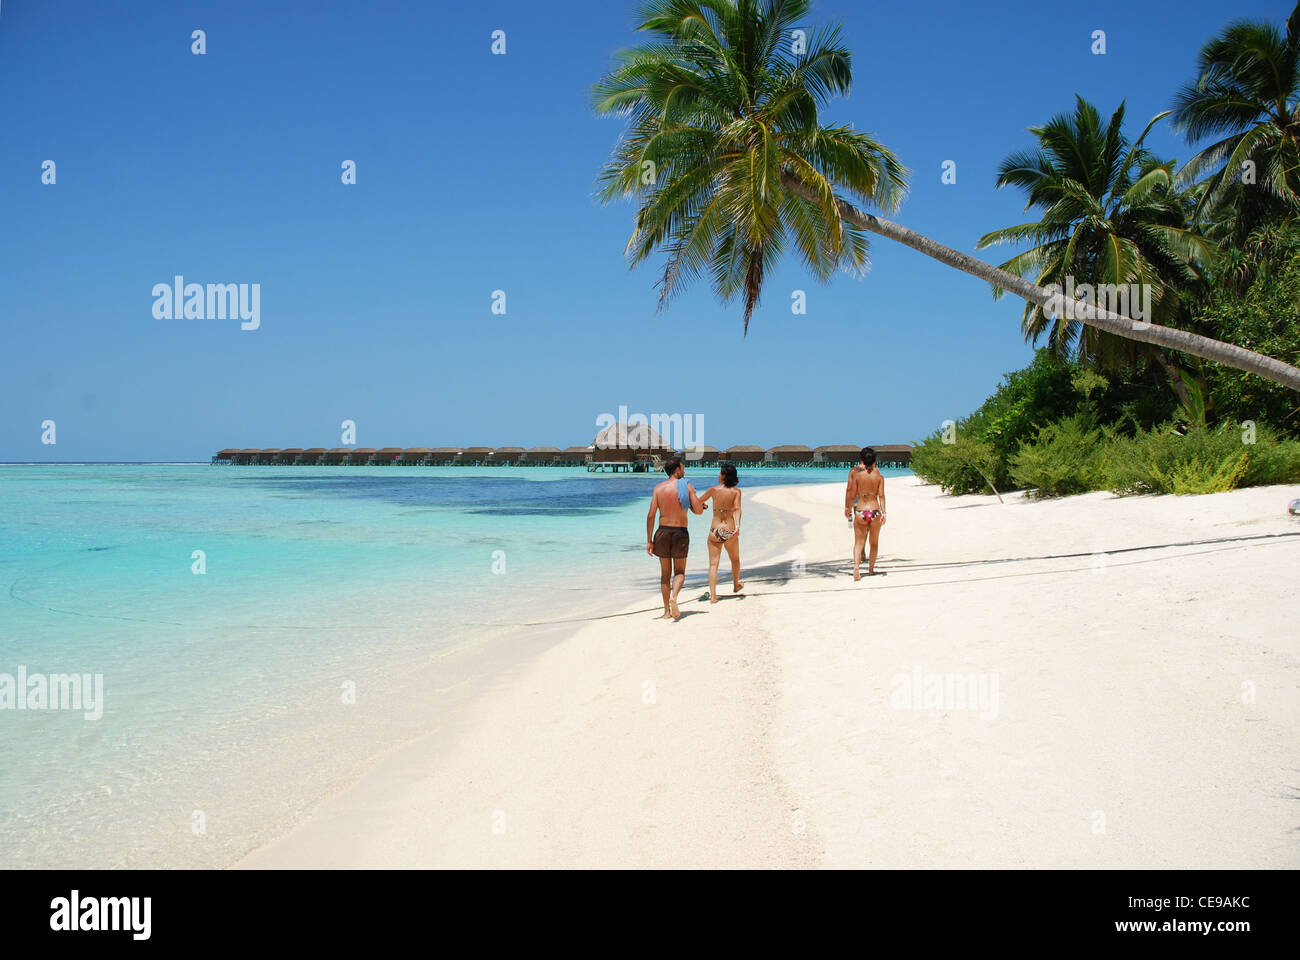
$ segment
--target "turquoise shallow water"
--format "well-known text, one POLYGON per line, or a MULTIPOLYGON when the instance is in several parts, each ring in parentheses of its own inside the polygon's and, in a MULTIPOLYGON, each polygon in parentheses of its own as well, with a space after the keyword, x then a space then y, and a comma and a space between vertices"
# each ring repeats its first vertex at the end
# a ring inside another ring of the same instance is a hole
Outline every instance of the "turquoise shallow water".
MULTIPOLYGON (((521 622, 607 610, 636 590, 655 600, 657 568, 643 553, 644 512, 654 475, 593 476, 580 469, 271 468, 70 465, 0 467, 0 672, 103 674, 103 718, 89 721, 79 711, 0 711, 0 866, 221 866, 300 815, 303 808, 382 749, 437 724, 442 701, 424 683, 426 665, 476 644, 506 641, 521 622), (206 573, 194 573, 194 551, 203 551, 206 573)), ((742 473, 742 486, 841 480, 840 470, 764 470, 742 473)), ((765 535, 761 514, 746 526, 749 543, 765 535)), ((700 489, 712 482, 712 470, 690 474, 700 489)))

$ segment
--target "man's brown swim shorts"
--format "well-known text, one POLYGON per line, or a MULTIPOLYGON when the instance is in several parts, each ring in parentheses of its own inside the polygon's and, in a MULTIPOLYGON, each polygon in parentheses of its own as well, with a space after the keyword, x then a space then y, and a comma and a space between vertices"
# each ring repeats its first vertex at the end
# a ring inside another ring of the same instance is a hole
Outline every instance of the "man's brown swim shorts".
POLYGON ((688 556, 689 542, 689 535, 686 527, 661 526, 656 530, 653 541, 654 555, 660 558, 684 559, 688 556))

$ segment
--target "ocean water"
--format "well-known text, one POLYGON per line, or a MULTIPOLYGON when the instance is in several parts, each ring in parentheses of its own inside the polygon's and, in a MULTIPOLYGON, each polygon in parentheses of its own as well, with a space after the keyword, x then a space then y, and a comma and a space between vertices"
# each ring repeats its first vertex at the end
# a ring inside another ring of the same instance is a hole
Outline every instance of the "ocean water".
MULTIPOLYGON (((293 823, 314 801, 353 778, 382 751, 439 726, 472 691, 473 653, 495 647, 498 658, 540 643, 526 625, 611 612, 640 595, 657 604, 657 563, 644 555, 644 514, 654 475, 590 475, 581 469, 286 468, 190 465, 0 466, 0 707, 5 673, 103 675, 102 716, 91 720, 83 710, 0 709, 0 867, 223 866, 293 823)), ((843 480, 843 470, 743 470, 742 487, 843 480)), ((779 518, 754 510, 746 519, 746 547, 751 549, 779 535, 779 518)), ((698 489, 713 483, 713 470, 689 473, 698 489)))

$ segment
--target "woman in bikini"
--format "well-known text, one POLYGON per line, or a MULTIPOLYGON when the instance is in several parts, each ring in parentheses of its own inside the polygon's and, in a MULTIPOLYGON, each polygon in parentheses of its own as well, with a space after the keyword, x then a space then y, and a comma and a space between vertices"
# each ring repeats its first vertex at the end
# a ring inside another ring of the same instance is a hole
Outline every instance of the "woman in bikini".
POLYGON ((863 559, 868 559, 868 576, 874 576, 880 531, 886 520, 885 511, 885 497, 883 477, 876 466, 876 454, 872 448, 866 447, 861 450, 861 465, 853 468, 849 475, 845 498, 845 517, 852 519, 854 532, 853 565, 853 576, 855 581, 861 581, 860 565, 863 559), (867 545, 870 551, 869 559, 864 555, 867 545))
POLYGON ((740 531, 742 491, 737 487, 738 479, 735 467, 725 463, 720 469, 719 484, 712 487, 700 496, 701 503, 713 499, 712 528, 707 538, 709 561, 709 571, 708 575, 710 604, 718 603, 717 579, 721 553, 725 548, 731 562, 734 593, 739 593, 744 585, 740 578, 739 535, 740 531))

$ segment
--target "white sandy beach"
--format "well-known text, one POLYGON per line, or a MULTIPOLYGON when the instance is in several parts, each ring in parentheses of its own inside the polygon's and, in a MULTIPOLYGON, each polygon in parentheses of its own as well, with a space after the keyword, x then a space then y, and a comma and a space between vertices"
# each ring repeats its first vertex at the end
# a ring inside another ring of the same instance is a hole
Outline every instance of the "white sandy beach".
POLYGON ((295 831, 241 859, 241 867, 1300 867, 1300 628, 1295 572, 1300 565, 1300 523, 1284 513, 1296 489, 1276 487, 1194 498, 1085 496, 1046 502, 943 495, 909 477, 887 481, 889 520, 881 538, 880 576, 853 583, 848 571, 851 540, 839 484, 765 489, 747 497, 746 510, 784 510, 806 520, 798 548, 747 575, 747 597, 732 599, 726 575, 719 605, 702 602, 705 518, 696 520, 681 622, 659 621, 656 571, 647 568, 646 603, 623 616, 594 621, 506 675, 470 707, 452 736, 425 737, 389 755, 360 782, 323 802, 295 831))

